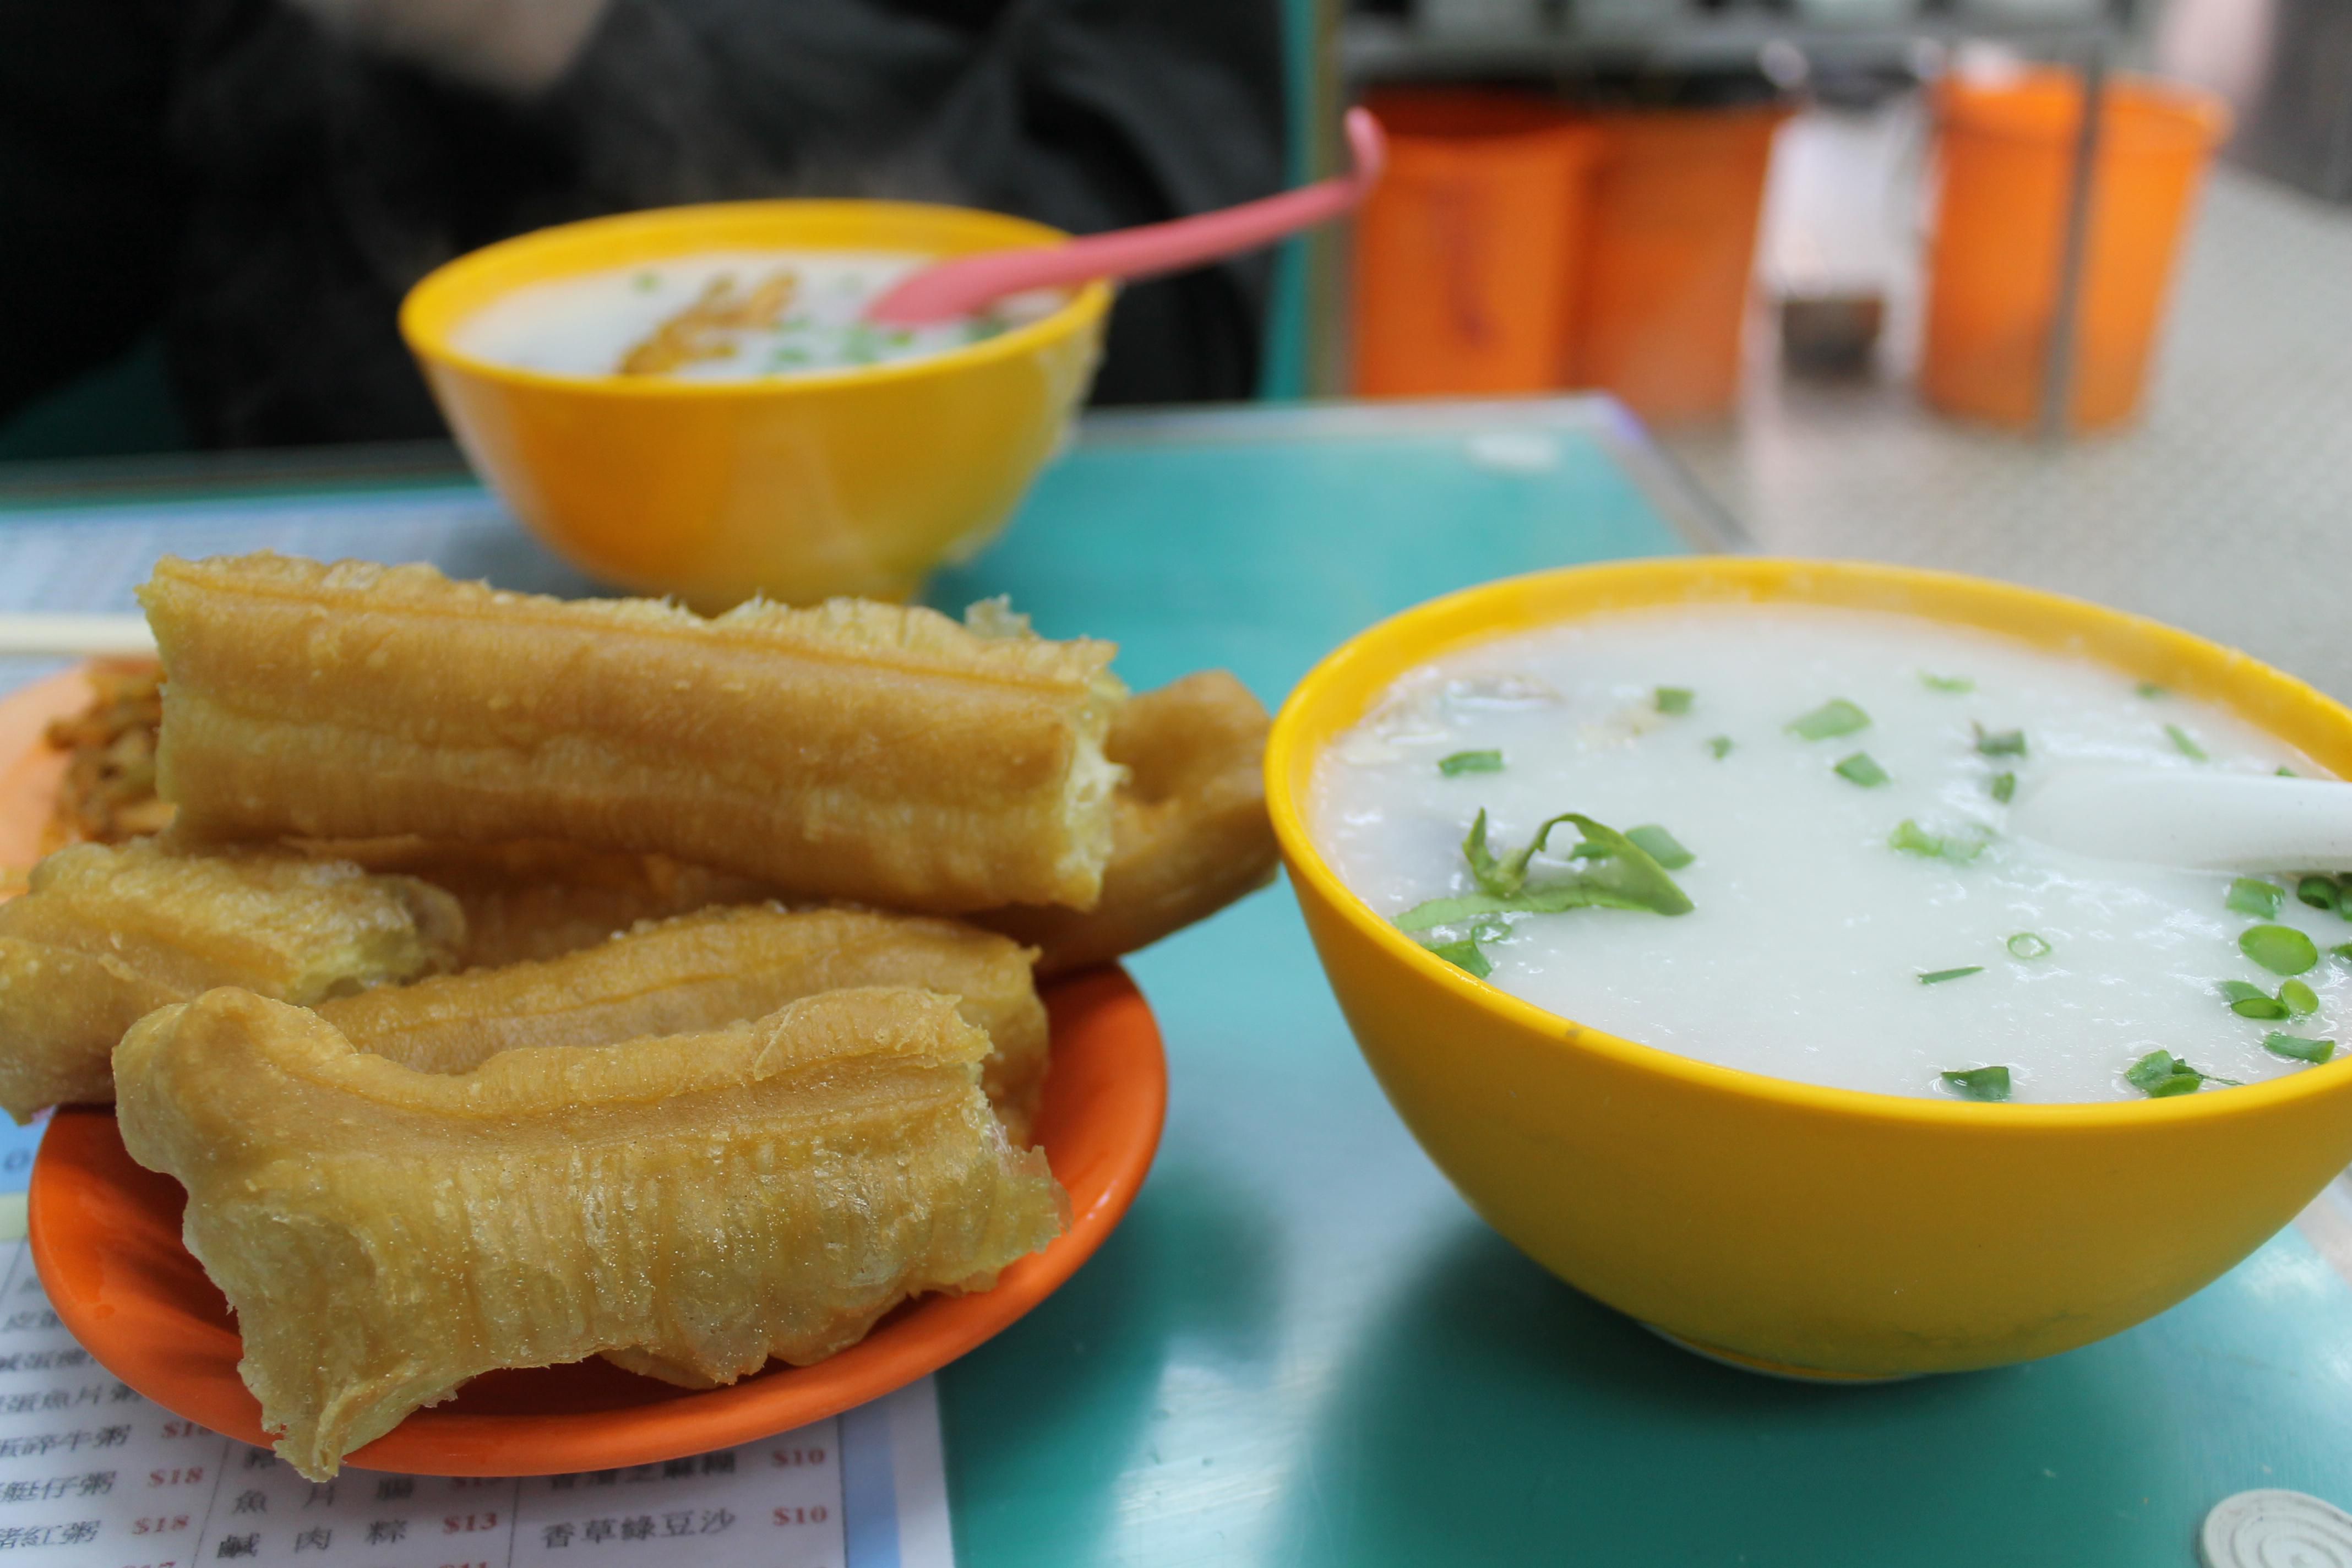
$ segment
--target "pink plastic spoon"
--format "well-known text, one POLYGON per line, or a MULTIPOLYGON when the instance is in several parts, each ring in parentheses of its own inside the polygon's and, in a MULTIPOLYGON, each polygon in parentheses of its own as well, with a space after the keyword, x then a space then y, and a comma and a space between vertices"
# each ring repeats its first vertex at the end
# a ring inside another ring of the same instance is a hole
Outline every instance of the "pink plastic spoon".
POLYGON ((1369 110, 1350 109, 1344 124, 1354 163, 1353 172, 1260 200, 1189 217, 1073 239, 1057 245, 987 252, 945 261, 914 273, 868 305, 865 319, 879 325, 911 326, 952 318, 1022 290, 1107 279, 1137 279, 1171 272, 1257 247, 1338 216, 1356 205, 1380 178, 1386 160, 1385 137, 1369 110))

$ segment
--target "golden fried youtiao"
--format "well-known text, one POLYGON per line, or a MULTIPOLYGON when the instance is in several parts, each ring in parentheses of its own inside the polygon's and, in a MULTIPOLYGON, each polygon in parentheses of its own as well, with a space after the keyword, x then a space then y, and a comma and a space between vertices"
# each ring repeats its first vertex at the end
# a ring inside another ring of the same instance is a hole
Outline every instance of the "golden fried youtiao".
POLYGON ((1045 976, 1112 960, 1198 921, 1271 880, 1278 855, 1265 802, 1262 763, 1271 719, 1256 698, 1227 671, 1202 671, 1129 700, 1114 723, 1105 752, 1129 774, 1116 795, 1113 847, 1098 902, 1087 911, 1031 907, 993 910, 973 918, 977 922, 1042 950, 1037 972, 1045 976))
POLYGON ((465 1075, 430 1075, 356 1049, 318 1015, 226 988, 143 1018, 116 1049, 119 1119, 128 1152, 187 1188, 185 1241, 236 1311, 245 1352, 239 1367, 284 1458, 311 1479, 330 1478, 348 1453, 490 1369, 561 1364, 614 1351, 701 1382, 730 1383, 775 1357, 807 1365, 855 1342, 893 1305, 917 1292, 986 1288, 1003 1268, 1061 1233, 1068 1204, 1039 1152, 1013 1147, 978 1086, 988 1040, 943 997, 908 989, 843 990, 796 1002, 755 1024, 606 1047, 509 1050, 465 1075))
POLYGON ((264 554, 196 562, 163 559, 141 592, 167 672, 157 773, 179 833, 204 841, 402 836, 488 845, 535 837, 666 856, 768 881, 793 893, 947 914, 1020 901, 1089 907, 1099 894, 1118 772, 1100 748, 1124 689, 1108 672, 1109 644, 1036 639, 992 608, 971 628, 926 609, 841 599, 804 610, 753 602, 710 620, 658 600, 562 601, 450 581, 430 567, 315 563, 264 554))
POLYGON ((299 1004, 450 967, 464 935, 463 917, 451 896, 412 878, 370 875, 355 866, 273 851, 184 853, 144 838, 120 846, 79 845, 58 851, 35 867, 28 892, 0 906, 0 1105, 21 1123, 49 1104, 111 1100, 110 1053, 126 1028, 150 1010, 226 984, 299 1004))
POLYGON ((1025 1142, 1047 1063, 1047 1020, 1034 987, 1029 954, 1011 940, 943 919, 824 908, 793 910, 757 905, 712 910, 658 922, 551 961, 474 971, 320 1004, 316 1009, 356 1047, 428 1073, 463 1072, 503 1050, 537 1046, 602 1046, 647 1036, 694 1033, 767 1015, 793 1000, 826 991, 881 985, 909 986, 956 996, 962 1017, 988 1034, 994 1046, 983 1065, 983 1086, 1016 1141, 1025 1142))

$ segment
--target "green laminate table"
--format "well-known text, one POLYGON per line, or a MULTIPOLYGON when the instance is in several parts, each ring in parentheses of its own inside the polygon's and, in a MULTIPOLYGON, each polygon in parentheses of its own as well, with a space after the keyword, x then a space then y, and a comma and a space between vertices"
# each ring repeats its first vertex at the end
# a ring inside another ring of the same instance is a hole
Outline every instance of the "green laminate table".
MULTIPOLYGON (((2196 1520, 2222 1495, 2252 1486, 2290 1486, 2352 1504, 2352 1288, 2339 1270, 2351 1210, 2319 1208, 2195 1300, 2118 1339, 2028 1367, 1861 1389, 1783 1384, 1693 1359, 1529 1265, 1469 1213, 1390 1114, 1325 988, 1286 889, 1277 887, 1130 962, 1159 1015, 1171 1055, 1171 1111, 1157 1168, 1124 1226, 1068 1287, 940 1377, 958 1552, 966 1568, 1111 1564, 1653 1563, 2187 1568, 2196 1520)), ((1512 571, 1731 542, 1610 405, 1569 403, 1250 412, 1101 419, 1045 479, 1000 545, 936 584, 940 604, 1005 592, 1049 634, 1114 637, 1135 686, 1222 664, 1275 702, 1323 651, 1366 623, 1438 592, 1512 571)), ((522 588, 579 585, 511 531, 476 491, 410 479, 396 487, 205 500, 181 494, 0 508, 0 607, 111 608, 159 549, 285 548, 433 557, 522 588)))

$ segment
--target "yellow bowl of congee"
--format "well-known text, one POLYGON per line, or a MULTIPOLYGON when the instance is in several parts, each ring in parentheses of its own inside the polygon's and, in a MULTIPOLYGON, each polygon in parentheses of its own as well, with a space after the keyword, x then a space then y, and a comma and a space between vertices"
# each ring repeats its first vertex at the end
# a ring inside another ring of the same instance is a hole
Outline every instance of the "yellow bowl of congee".
POLYGON ((1861 564, 1695 558, 1560 570, 1484 585, 1412 609, 1350 639, 1301 682, 1279 715, 1267 758, 1268 796, 1293 884, 1331 985, 1391 1103, 1475 1208, 1531 1257, 1578 1288, 1700 1351, 1765 1370, 1853 1379, 1977 1368, 2055 1353, 2130 1327, 2215 1279, 2291 1219, 2352 1156, 2352 881, 2330 868, 2262 879, 2078 857, 2006 832, 2014 801, 2047 769, 2081 763, 2342 776, 2352 773, 2352 711, 2233 650, 2103 607, 1984 580, 1861 564))
POLYGON ((995 535, 1056 445, 1091 381, 1111 290, 1105 283, 1016 298, 971 316, 911 330, 878 329, 861 319, 864 304, 927 260, 971 251, 1052 243, 1066 237, 1040 224, 971 209, 885 202, 782 200, 682 207, 577 222, 496 244, 457 259, 421 280, 404 303, 400 325, 461 447, 502 500, 549 546, 602 581, 715 611, 756 595, 799 604, 845 595, 904 600, 937 565, 971 554, 995 535))

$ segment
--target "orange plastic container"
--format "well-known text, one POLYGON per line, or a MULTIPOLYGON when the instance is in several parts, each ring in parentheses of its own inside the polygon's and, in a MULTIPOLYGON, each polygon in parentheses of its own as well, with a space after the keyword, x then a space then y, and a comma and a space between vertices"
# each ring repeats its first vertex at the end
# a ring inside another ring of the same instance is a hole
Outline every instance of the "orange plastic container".
MULTIPOLYGON (((2078 77, 2050 67, 1997 83, 1948 79, 1937 90, 1941 186, 1929 264, 1929 295, 1920 389, 1939 410, 2013 426, 2029 426, 2040 416, 2083 100, 2078 77)), ((2228 132, 2228 111, 2213 96, 2179 84, 2129 77, 2111 81, 2105 95, 2080 298, 2069 426, 2079 431, 2128 420, 2137 407, 2179 244, 2210 155, 2228 132)))
POLYGON ((1357 218, 1352 316, 1355 388, 1367 396, 1535 391, 1564 385, 1571 308, 1584 227, 1584 185, 1600 139, 1560 107, 1532 99, 1472 90, 1376 93, 1370 102, 1390 136, 1390 169, 1357 218))
POLYGON ((1771 105, 1748 108, 1611 112, 1593 119, 1605 142, 1591 190, 1591 233, 1581 289, 1568 338, 1573 384, 1610 390, 1644 417, 1665 421, 1704 418, 1728 413, 1736 397, 1754 251, 1773 134, 1789 110, 1771 105))

